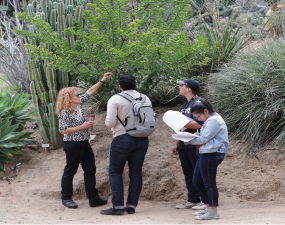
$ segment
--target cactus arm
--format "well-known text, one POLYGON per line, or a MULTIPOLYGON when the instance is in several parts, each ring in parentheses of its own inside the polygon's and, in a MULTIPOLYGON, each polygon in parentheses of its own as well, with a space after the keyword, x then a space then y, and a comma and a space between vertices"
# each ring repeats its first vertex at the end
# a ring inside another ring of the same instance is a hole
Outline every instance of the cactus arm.
POLYGON ((35 16, 34 7, 34 5, 32 4, 28 4, 28 8, 27 6, 28 12, 31 16, 35 16))
POLYGON ((56 149, 60 146, 57 145, 59 144, 58 141, 59 132, 58 129, 58 118, 56 114, 55 113, 55 104, 53 103, 49 103, 48 107, 49 113, 49 125, 50 123, 49 131, 51 143, 53 148, 56 149))
POLYGON ((57 28, 57 10, 56 9, 52 9, 51 11, 51 15, 50 22, 51 26, 55 32, 57 28))
POLYGON ((31 91, 32 96, 34 105, 35 105, 35 112, 37 119, 37 120, 39 127, 40 132, 43 139, 44 143, 49 143, 49 138, 47 133, 46 132, 45 125, 42 116, 40 112, 39 107, 38 97, 36 93, 35 82, 36 81, 31 81, 30 85, 31 91))
POLYGON ((60 89, 67 87, 68 87, 69 81, 68 73, 67 72, 59 71, 58 77, 58 81, 60 85, 60 89))
POLYGON ((47 17, 48 13, 47 10, 48 4, 47 0, 40 0, 41 7, 42 11, 45 15, 45 21, 48 21, 48 15, 47 17))

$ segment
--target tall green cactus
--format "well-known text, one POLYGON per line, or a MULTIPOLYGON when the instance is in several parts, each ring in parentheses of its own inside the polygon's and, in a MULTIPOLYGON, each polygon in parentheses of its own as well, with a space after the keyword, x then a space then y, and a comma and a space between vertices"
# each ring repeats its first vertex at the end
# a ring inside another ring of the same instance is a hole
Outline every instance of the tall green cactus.
MULTIPOLYGON (((31 83, 31 91, 32 95, 39 127, 44 143, 50 143, 55 150, 62 145, 62 139, 58 129, 58 119, 55 111, 57 96, 60 89, 70 86, 74 86, 77 85, 76 76, 74 75, 70 76, 67 72, 56 70, 49 66, 49 62, 38 57, 29 60, 28 64, 31 83)), ((30 15, 35 16, 49 23, 52 29, 58 34, 62 41, 66 41, 71 46, 75 44, 75 38, 73 34, 67 34, 63 31, 67 28, 74 26, 74 19, 82 25, 83 25, 83 13, 86 2, 85 0, 38 0, 35 6, 31 4, 28 5, 28 11, 30 15), (37 9, 36 12, 33 10, 37 9)), ((34 45, 40 46, 40 48, 46 48, 46 45, 36 40, 32 39, 31 42, 34 45)), ((38 33, 34 25, 30 25, 29 30, 34 33, 38 33)))

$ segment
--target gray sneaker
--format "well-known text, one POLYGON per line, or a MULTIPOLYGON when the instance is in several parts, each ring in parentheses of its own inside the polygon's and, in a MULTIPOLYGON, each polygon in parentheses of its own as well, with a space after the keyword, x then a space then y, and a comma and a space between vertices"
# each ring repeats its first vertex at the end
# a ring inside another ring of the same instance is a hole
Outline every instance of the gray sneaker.
POLYGON ((199 216, 205 214, 206 214, 207 210, 208 212, 209 207, 206 207, 204 210, 197 212, 194 213, 195 216, 199 216))
POLYGON ((194 203, 186 201, 180 204, 181 205, 176 205, 176 208, 179 209, 184 209, 191 208, 196 205, 198 204, 196 203, 194 203))
POLYGON ((212 210, 214 209, 209 208, 207 212, 204 214, 197 216, 195 216, 196 220, 216 220, 220 218, 218 213, 217 210, 212 210))
POLYGON ((197 210, 203 210, 207 207, 206 206, 203 202, 201 202, 192 207, 192 209, 197 210))

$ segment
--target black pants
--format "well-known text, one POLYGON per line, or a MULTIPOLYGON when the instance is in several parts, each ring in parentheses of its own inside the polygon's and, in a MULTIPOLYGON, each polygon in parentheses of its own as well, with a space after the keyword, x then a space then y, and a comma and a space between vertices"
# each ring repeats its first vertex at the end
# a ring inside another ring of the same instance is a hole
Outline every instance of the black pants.
POLYGON ((95 175, 96 171, 95 160, 94 154, 89 142, 90 141, 63 141, 63 147, 66 154, 66 164, 62 178, 61 187, 62 185, 62 192, 61 190, 63 200, 67 200, 72 199, 73 191, 73 180, 74 176, 77 172, 80 162, 84 173, 85 190, 89 201, 95 201, 99 199, 98 191, 95 187, 96 183, 95 175))
POLYGON ((197 153, 197 148, 196 146, 194 147, 192 146, 188 148, 177 148, 179 155, 180 160, 185 179, 186 185, 188 192, 188 202, 197 203, 201 202, 200 201, 200 196, 197 190, 194 186, 192 181, 196 164, 199 158, 199 156, 197 153))

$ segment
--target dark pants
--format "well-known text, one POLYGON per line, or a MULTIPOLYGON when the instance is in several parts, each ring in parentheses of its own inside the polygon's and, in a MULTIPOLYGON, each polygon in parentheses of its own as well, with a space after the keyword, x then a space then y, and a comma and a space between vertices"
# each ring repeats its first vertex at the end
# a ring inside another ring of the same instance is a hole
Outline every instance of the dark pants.
POLYGON ((200 196, 198 192, 194 186, 192 182, 195 168, 197 162, 199 158, 199 156, 197 152, 197 147, 181 148, 178 147, 177 149, 181 163, 182 169, 184 174, 186 185, 188 192, 188 202, 197 203, 201 202, 200 201, 200 196))
POLYGON ((216 182, 217 167, 224 159, 224 153, 209 153, 207 154, 201 154, 199 155, 199 159, 196 166, 194 175, 193 179, 193 183, 196 188, 201 196, 202 200, 204 204, 209 204, 210 207, 214 207, 218 206, 218 198, 219 196, 217 187, 216 182))
POLYGON ((135 208, 138 203, 139 197, 142 187, 143 180, 142 179, 142 168, 144 160, 148 147, 149 141, 147 137, 143 138, 133 137, 127 134, 123 134, 114 138, 111 145, 110 154, 109 179, 112 191, 112 203, 115 209, 124 209, 124 189, 122 176, 126 162, 128 162, 129 170, 130 183, 129 184, 128 196, 126 204, 129 207, 135 208))
POLYGON ((95 187, 96 183, 95 176, 96 170, 94 153, 90 145, 89 141, 63 141, 63 147, 66 154, 66 164, 62 178, 62 183, 61 181, 62 188, 62 192, 61 190, 63 200, 67 200, 72 199, 73 191, 73 177, 77 172, 80 162, 84 173, 85 190, 89 201, 95 201, 99 199, 98 191, 95 187))

